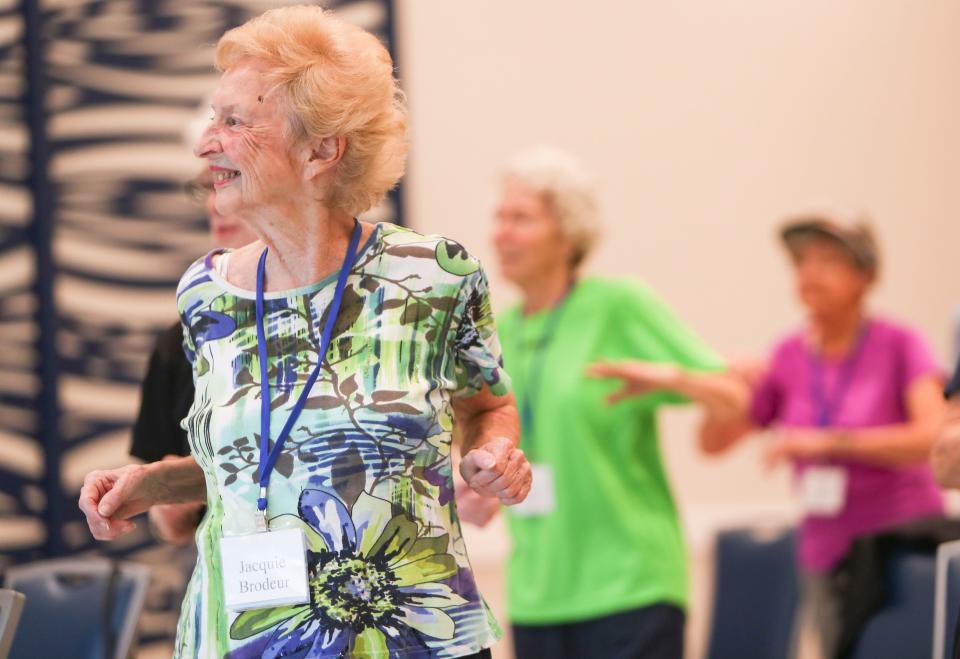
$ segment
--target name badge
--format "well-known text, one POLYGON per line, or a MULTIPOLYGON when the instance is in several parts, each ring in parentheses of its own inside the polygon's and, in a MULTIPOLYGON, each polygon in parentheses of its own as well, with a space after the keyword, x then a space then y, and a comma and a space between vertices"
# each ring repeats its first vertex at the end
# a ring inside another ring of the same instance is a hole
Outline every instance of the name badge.
POLYGON ((221 538, 220 545, 225 606, 231 610, 237 611, 291 604, 303 604, 309 601, 305 542, 303 531, 299 529, 282 530, 221 538))
POLYGON ((818 466, 808 468, 802 472, 800 483, 800 492, 804 510, 808 515, 830 517, 838 515, 843 509, 846 503, 847 473, 844 468, 833 466, 818 466))
POLYGON ((510 507, 512 513, 521 517, 531 517, 544 516, 552 513, 556 508, 554 473, 552 467, 547 464, 531 464, 532 482, 530 491, 524 501, 510 507))

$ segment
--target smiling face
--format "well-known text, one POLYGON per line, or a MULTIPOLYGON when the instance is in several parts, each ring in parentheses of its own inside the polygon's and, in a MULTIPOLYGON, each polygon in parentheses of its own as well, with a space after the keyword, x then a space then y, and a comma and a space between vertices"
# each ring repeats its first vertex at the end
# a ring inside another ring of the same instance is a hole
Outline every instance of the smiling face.
POLYGON ((195 145, 195 155, 207 159, 213 178, 216 212, 228 216, 246 214, 261 208, 289 205, 310 192, 303 169, 307 147, 304 140, 296 140, 282 92, 270 88, 265 69, 254 60, 246 60, 224 73, 212 98, 213 120, 195 145))
POLYGON ((216 197, 213 184, 213 176, 209 169, 205 169, 187 184, 186 190, 191 199, 203 207, 209 222, 210 235, 212 244, 219 247, 238 248, 257 240, 257 236, 247 224, 234 218, 223 215, 216 210, 216 197))
POLYGON ((559 269, 572 269, 573 244, 562 230, 558 220, 551 211, 542 196, 519 181, 508 179, 504 182, 495 218, 493 240, 502 273, 508 280, 521 286, 559 269))

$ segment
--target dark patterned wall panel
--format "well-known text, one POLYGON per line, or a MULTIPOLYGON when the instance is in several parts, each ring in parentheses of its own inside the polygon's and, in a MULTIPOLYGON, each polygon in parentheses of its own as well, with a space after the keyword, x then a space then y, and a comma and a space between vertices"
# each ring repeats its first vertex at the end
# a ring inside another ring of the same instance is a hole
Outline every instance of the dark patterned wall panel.
POLYGON ((30 138, 25 106, 26 60, 23 42, 25 21, 15 2, 4 0, 0 2, 0 560, 3 564, 40 557, 45 539, 43 516, 46 499, 42 490, 43 454, 37 440, 38 418, 36 401, 40 390, 38 374, 36 303, 33 287, 36 273, 36 261, 29 230, 33 207, 28 185, 30 138))

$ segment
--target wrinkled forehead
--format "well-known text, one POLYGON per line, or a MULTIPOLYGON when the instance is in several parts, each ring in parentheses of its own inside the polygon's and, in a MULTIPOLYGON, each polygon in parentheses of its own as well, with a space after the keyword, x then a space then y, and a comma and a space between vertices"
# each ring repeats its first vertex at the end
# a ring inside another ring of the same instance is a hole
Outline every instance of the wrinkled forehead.
POLYGON ((215 111, 220 112, 238 111, 242 110, 251 113, 275 114, 282 108, 284 97, 282 89, 270 80, 268 67, 255 60, 243 60, 223 73, 211 97, 211 102, 215 111))

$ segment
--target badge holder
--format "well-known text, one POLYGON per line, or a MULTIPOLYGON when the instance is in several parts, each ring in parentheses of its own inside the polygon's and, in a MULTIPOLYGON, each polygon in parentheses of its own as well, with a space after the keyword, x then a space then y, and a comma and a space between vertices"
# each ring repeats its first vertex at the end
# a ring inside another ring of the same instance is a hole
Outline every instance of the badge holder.
POLYGON ((812 466, 803 471, 800 478, 800 492, 804 511, 811 516, 830 517, 836 517, 844 508, 846 503, 847 473, 843 467, 835 466, 812 466))
POLYGON ((247 535, 222 537, 220 541, 221 563, 225 608, 235 611, 308 603, 310 596, 307 574, 306 547, 303 531, 299 529, 284 529, 270 532, 259 532, 247 535))

